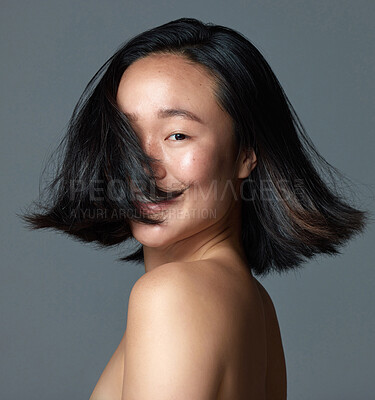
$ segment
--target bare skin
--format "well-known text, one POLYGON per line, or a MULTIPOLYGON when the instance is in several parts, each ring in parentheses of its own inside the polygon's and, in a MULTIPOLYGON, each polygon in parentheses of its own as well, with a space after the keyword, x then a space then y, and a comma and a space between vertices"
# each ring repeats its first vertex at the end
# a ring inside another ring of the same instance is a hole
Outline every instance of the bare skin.
MULTIPOLYGON (((222 262, 212 260, 202 263, 184 264, 185 272, 190 271, 186 279, 190 281, 195 278, 205 289, 206 294, 208 287, 212 306, 220 320, 228 329, 224 331, 229 339, 226 346, 223 350, 225 355, 224 359, 225 371, 217 388, 217 395, 211 400, 245 400, 249 399, 260 400, 286 400, 286 370, 282 342, 277 318, 273 304, 268 294, 264 288, 251 274, 240 268, 234 270, 226 267, 222 262)), ((89 400, 122 400, 124 362, 126 355, 126 330, 122 340, 104 370, 89 400)), ((204 374, 197 374, 195 385, 200 383, 196 381, 204 378, 204 374)), ((220 254, 220 261, 225 258, 220 254)), ((220 345, 218 336, 218 346, 220 345)))
POLYGON ((249 270, 241 243, 241 213, 240 184, 256 166, 256 154, 243 150, 237 161, 232 119, 218 104, 214 95, 215 82, 207 70, 176 55, 153 55, 136 61, 124 73, 118 89, 117 100, 120 109, 131 118, 132 127, 140 138, 145 151, 162 161, 155 166, 160 188, 175 189, 190 184, 189 189, 162 213, 168 217, 161 225, 148 225, 131 222, 133 235, 144 247, 145 273, 134 285, 129 301, 127 327, 121 342, 104 370, 89 400, 190 399, 201 400, 286 399, 286 370, 278 323, 271 299, 249 270), (201 122, 176 113, 161 116, 160 111, 167 109, 183 109, 195 114, 201 122), (202 210, 215 210, 208 217, 202 210))

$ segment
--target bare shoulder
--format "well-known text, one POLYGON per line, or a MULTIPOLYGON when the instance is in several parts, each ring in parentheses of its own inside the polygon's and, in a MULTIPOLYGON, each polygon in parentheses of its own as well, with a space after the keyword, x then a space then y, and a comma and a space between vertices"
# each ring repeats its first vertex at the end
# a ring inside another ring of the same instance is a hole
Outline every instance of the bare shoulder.
POLYGON ((153 270, 146 273, 139 278, 135 283, 131 292, 131 295, 135 296, 141 296, 162 293, 164 290, 173 289, 174 284, 182 281, 186 275, 183 263, 179 263, 173 262, 174 263, 169 263, 159 266, 153 270))
POLYGON ((225 296, 224 280, 217 269, 215 275, 212 271, 213 264, 203 261, 195 263, 174 262, 162 265, 144 274, 136 282, 130 294, 128 315, 136 317, 138 313, 144 313, 148 312, 158 316, 158 321, 164 321, 178 318, 178 316, 183 316, 183 320, 198 324, 200 333, 210 342, 211 346, 223 347, 219 341, 224 334, 223 329, 228 326, 224 306, 228 301, 228 296, 225 296))
POLYGON ((162 265, 143 275, 134 285, 130 297, 130 301, 134 298, 137 302, 144 301, 149 303, 151 297, 155 301, 164 299, 172 302, 183 303, 184 310, 203 315, 209 314, 211 326, 215 318, 219 324, 221 318, 224 325, 229 321, 224 319, 233 314, 233 307, 239 312, 241 307, 259 307, 259 303, 255 302, 256 290, 251 274, 236 274, 221 263, 214 260, 203 260, 195 262, 173 262, 162 265))
POLYGON ((140 304, 144 305, 144 310, 159 316, 158 320, 163 321, 178 313, 177 315, 184 315, 186 320, 195 321, 200 325, 200 332, 220 354, 220 358, 227 361, 230 356, 232 344, 238 342, 239 338, 247 335, 249 326, 252 326, 252 334, 259 334, 253 327, 261 327, 263 316, 262 312, 263 308, 262 302, 252 276, 243 271, 227 268, 225 263, 214 260, 203 260, 198 262, 189 262, 185 263, 177 262, 165 264, 143 275, 134 286, 129 301, 130 313, 140 312, 140 304))
POLYGON ((153 270, 146 273, 137 280, 133 287, 130 295, 129 304, 133 300, 138 303, 145 302, 152 308, 151 299, 154 305, 159 301, 165 301, 172 307, 173 303, 181 306, 181 302, 184 302, 184 311, 204 312, 204 308, 201 308, 203 300, 208 300, 206 291, 204 298, 201 296, 207 288, 207 279, 203 271, 200 273, 188 263, 178 262, 174 262, 159 266, 153 270))
POLYGON ((222 378, 223 370, 223 362, 221 354, 222 347, 218 339, 220 327, 212 310, 211 302, 206 299, 201 285, 195 283, 185 265, 170 263, 161 266, 143 275, 134 285, 129 298, 125 346, 124 379, 123 399, 144 398, 162 399, 166 398, 207 399, 214 398, 222 378))

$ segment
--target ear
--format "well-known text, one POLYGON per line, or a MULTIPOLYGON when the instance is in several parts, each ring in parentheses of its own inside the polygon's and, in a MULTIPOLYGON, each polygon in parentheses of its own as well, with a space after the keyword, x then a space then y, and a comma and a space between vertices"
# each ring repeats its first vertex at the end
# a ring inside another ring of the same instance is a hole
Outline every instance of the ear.
POLYGON ((253 149, 250 150, 246 149, 242 151, 241 156, 239 162, 238 179, 243 179, 248 177, 253 169, 254 169, 257 163, 257 160, 256 155, 253 149))

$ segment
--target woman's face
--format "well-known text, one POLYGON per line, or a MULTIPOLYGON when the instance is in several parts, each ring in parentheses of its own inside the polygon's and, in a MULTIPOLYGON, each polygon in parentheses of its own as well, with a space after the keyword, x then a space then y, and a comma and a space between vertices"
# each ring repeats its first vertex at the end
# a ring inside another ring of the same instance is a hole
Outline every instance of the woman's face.
POLYGON ((236 148, 231 117, 219 107, 213 93, 214 82, 208 73, 199 65, 190 63, 183 57, 176 55, 157 55, 153 54, 135 62, 126 69, 118 87, 117 102, 121 110, 129 117, 131 125, 140 138, 144 151, 153 157, 161 160, 160 164, 153 165, 159 187, 168 190, 178 190, 190 184, 190 188, 161 211, 163 217, 167 217, 165 222, 159 225, 144 224, 131 221, 131 227, 134 237, 145 246, 167 248, 174 243, 187 238, 215 224, 222 229, 227 224, 232 224, 231 215, 233 207, 240 207, 240 199, 233 192, 238 177, 245 177, 250 173, 241 156, 239 169, 235 165, 236 148))

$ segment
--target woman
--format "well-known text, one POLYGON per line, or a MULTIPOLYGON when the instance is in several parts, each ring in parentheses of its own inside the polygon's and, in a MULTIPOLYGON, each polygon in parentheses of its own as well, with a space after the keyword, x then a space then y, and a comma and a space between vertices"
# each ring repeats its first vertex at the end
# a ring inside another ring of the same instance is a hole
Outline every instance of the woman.
POLYGON ((55 178, 48 187, 49 205, 39 203, 44 213, 31 213, 23 217, 32 228, 55 228, 83 241, 111 247, 134 237, 141 245, 137 251, 120 260, 144 262, 146 272, 135 284, 130 294, 126 330, 120 343, 102 374, 91 396, 90 400, 176 399, 201 400, 286 399, 286 371, 282 342, 275 309, 267 292, 254 276, 290 270, 316 254, 337 254, 339 246, 364 229, 367 214, 348 205, 319 176, 316 165, 338 172, 319 155, 310 141, 272 70, 257 49, 241 34, 226 27, 205 23, 191 18, 182 18, 141 33, 123 45, 103 66, 89 83, 74 111, 64 140, 63 157, 55 178))

